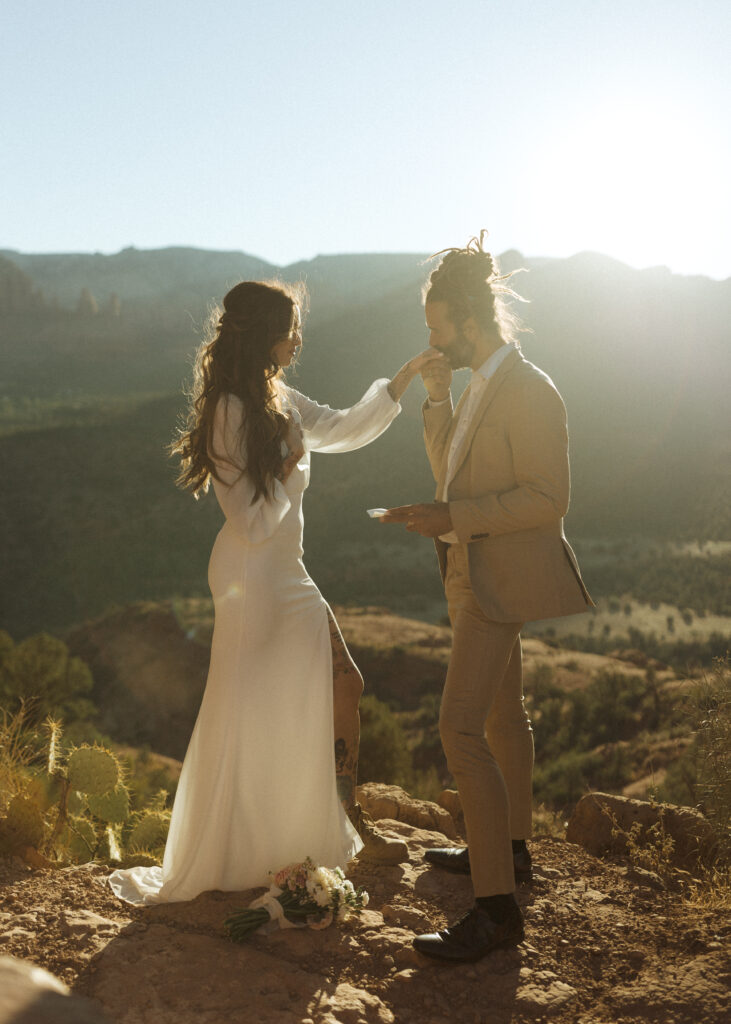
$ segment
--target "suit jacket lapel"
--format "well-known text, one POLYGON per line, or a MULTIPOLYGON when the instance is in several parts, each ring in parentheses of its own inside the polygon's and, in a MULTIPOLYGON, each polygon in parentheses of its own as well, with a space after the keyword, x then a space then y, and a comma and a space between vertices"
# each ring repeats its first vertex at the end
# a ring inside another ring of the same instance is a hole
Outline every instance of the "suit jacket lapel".
MULTIPOLYGON (((505 357, 503 361, 494 374, 489 380, 479 404, 469 424, 461 446, 456 455, 451 479, 455 478, 470 450, 475 433, 479 424, 507 374, 514 365, 523 358, 520 350, 516 349, 505 357)), ((447 466, 448 446, 440 477, 441 490, 437 493, 442 493, 446 475, 447 466)), ((454 422, 446 444, 450 444, 454 429, 454 422)))

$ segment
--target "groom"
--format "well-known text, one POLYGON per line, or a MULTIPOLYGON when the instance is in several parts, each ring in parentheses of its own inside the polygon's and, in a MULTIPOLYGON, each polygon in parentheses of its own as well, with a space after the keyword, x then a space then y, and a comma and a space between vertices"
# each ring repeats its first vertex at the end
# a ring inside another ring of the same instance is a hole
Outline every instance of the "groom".
POLYGON ((430 346, 443 354, 422 372, 428 397, 423 408, 426 450, 437 485, 436 502, 390 509, 383 519, 435 540, 453 634, 452 651, 441 704, 440 733, 448 765, 459 791, 466 824, 468 848, 429 850, 425 859, 442 868, 471 874, 476 902, 467 915, 450 928, 415 938, 414 945, 422 954, 448 961, 475 961, 498 947, 517 944, 523 937, 523 921, 514 893, 516 882, 531 878, 531 859, 525 842, 531 833, 533 745, 531 725, 523 704, 520 631, 524 622, 584 612, 592 603, 562 529, 569 501, 568 436, 564 404, 550 378, 523 357, 513 337, 517 324, 505 301, 514 294, 490 254, 482 248, 484 232, 464 249, 449 249, 428 282, 425 307, 430 346), (450 388, 452 369, 471 367, 470 384, 453 412, 450 388))

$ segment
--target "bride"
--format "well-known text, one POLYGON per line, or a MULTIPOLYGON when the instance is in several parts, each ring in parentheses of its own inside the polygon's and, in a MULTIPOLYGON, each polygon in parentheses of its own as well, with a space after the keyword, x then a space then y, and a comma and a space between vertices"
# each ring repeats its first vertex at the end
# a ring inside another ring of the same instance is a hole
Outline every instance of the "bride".
POLYGON ((113 872, 109 884, 119 897, 137 903, 188 900, 207 890, 237 891, 267 884, 267 873, 309 856, 318 864, 344 866, 364 845, 345 812, 349 810, 375 855, 383 860, 405 859, 403 845, 379 836, 354 802, 358 733, 357 702, 362 685, 329 608, 304 567, 302 497, 310 478, 310 452, 351 452, 380 436, 400 411, 398 401, 411 380, 436 353, 430 350, 410 360, 392 380, 378 379, 350 409, 336 410, 319 404, 285 384, 282 371, 292 363, 300 346, 304 287, 281 283, 241 282, 227 293, 216 329, 198 352, 188 425, 172 447, 183 463, 178 482, 197 496, 212 484, 226 520, 215 541, 209 564, 209 584, 214 599, 215 621, 207 685, 180 776, 162 868, 141 866, 113 872), (336 730, 333 724, 333 671, 350 677, 350 697, 336 730))

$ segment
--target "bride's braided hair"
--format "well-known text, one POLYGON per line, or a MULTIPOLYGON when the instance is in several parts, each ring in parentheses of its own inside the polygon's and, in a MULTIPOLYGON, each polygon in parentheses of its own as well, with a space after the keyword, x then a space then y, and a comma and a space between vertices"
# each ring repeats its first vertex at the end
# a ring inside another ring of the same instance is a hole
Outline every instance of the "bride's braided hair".
MULTIPOLYGON (((177 484, 197 496, 208 489, 211 477, 219 478, 212 455, 215 409, 221 396, 234 393, 244 405, 241 444, 241 463, 254 480, 254 501, 262 494, 269 495, 275 478, 282 467, 281 444, 289 423, 281 410, 278 381, 283 373, 271 355, 274 344, 286 337, 293 328, 295 305, 304 313, 307 294, 303 284, 293 285, 279 281, 263 282, 245 281, 235 286, 224 296, 223 309, 215 308, 210 315, 205 337, 196 354, 193 385, 186 424, 168 449, 182 459, 177 484)), ((229 461, 224 452, 214 452, 218 461, 229 461)))
POLYGON ((424 301, 444 301, 447 305, 450 320, 459 328, 471 316, 481 328, 490 332, 497 331, 503 341, 517 341, 516 333, 527 330, 509 307, 510 300, 527 301, 519 295, 506 283, 518 270, 502 275, 495 257, 483 248, 487 232, 484 228, 478 236, 472 237, 464 248, 448 248, 434 254, 430 259, 442 256, 441 262, 431 274, 424 290, 424 301))

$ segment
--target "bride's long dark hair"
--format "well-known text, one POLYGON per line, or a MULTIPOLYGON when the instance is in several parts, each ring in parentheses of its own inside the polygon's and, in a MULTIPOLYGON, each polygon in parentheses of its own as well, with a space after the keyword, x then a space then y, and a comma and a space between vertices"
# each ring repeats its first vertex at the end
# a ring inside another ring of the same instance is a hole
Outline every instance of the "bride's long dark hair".
POLYGON ((295 306, 304 314, 307 293, 303 284, 294 285, 279 281, 260 282, 246 281, 236 285, 224 297, 222 310, 213 310, 205 337, 197 352, 194 367, 194 377, 186 423, 170 446, 171 453, 180 456, 182 466, 176 483, 197 497, 208 489, 212 477, 219 478, 214 460, 229 461, 225 453, 213 451, 214 416, 218 401, 225 394, 234 394, 242 401, 244 409, 241 443, 242 463, 254 481, 254 501, 262 494, 270 496, 274 479, 282 468, 281 442, 289 423, 281 410, 278 382, 282 372, 272 355, 272 347, 287 336, 295 325, 295 306))

